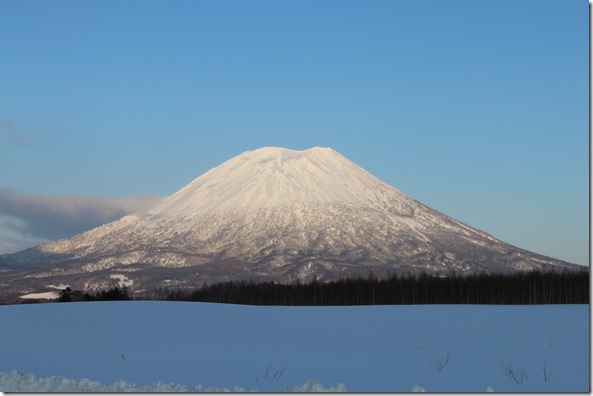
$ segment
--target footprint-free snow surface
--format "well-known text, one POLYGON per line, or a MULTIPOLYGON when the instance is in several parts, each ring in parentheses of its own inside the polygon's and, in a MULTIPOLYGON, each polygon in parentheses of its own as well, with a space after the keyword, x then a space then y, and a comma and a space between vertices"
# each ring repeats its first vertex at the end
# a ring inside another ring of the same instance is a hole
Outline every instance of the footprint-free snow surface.
POLYGON ((262 307, 199 303, 131 301, 115 302, 65 303, 0 306, 0 391, 152 391, 249 390, 268 391, 293 390, 332 390, 356 392, 408 392, 414 390, 472 392, 484 392, 488 389, 509 392, 589 392, 589 305, 512 306, 444 305, 328 307, 262 307), (517 381, 510 377, 511 370, 517 381))

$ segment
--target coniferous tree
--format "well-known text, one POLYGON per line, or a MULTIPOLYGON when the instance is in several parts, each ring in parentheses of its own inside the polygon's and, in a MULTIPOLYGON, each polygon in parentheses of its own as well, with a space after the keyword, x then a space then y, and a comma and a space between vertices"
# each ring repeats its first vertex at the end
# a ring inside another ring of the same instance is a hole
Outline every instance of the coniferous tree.
POLYGON ((61 290, 57 299, 58 302, 72 302, 72 290, 69 286, 62 290, 61 290))

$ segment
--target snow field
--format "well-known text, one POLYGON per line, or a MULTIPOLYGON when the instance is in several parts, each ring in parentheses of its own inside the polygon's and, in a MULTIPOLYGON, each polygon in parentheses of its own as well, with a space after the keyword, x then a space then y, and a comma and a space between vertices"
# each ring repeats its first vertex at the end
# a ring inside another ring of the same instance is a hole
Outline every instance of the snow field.
MULTIPOLYGON (((11 373, 0 373, 0 386, 8 392, 42 392, 46 393, 53 392, 106 392, 110 393, 129 392, 156 392, 160 393, 169 392, 199 393, 204 392, 208 393, 219 392, 247 392, 245 388, 237 387, 230 388, 220 387, 205 387, 201 385, 190 387, 173 383, 164 383, 158 382, 153 384, 140 386, 120 380, 112 384, 107 385, 84 378, 80 380, 76 380, 54 376, 43 378, 38 378, 30 373, 24 374, 14 369, 11 373)), ((319 383, 310 381, 304 384, 297 385, 279 391, 284 392, 347 392, 346 388, 343 384, 339 384, 335 387, 325 388, 319 383)))
POLYGON ((307 389, 311 391, 331 390, 357 392, 408 392, 412 391, 445 392, 589 392, 589 307, 585 305, 519 306, 478 306, 444 305, 329 307, 260 307, 199 303, 130 301, 0 306, 0 351, 0 391, 18 390, 75 389, 82 387, 143 391, 257 390, 274 392, 285 390, 307 389), (518 384, 503 371, 509 364, 516 373, 524 372, 528 378, 518 384), (544 364, 550 376, 546 382, 543 373, 544 364))

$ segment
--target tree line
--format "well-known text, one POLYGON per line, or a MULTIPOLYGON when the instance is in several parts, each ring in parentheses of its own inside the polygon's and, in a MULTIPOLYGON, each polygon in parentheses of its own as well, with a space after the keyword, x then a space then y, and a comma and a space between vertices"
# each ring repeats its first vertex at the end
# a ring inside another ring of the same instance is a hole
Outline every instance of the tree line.
POLYGON ((79 290, 72 290, 69 286, 62 290, 61 290, 56 300, 56 301, 61 302, 91 301, 110 301, 131 300, 131 298, 126 287, 120 288, 116 286, 108 290, 103 290, 93 293, 83 292, 79 290))
MULTIPOLYGON (((395 305, 444 304, 532 305, 537 304, 589 304, 589 271, 573 272, 569 271, 555 272, 554 271, 506 274, 483 274, 464 276, 459 275, 442 277, 428 275, 404 276, 393 275, 384 279, 379 279, 371 273, 367 278, 359 277, 323 282, 316 280, 306 283, 296 281, 290 284, 271 282, 258 283, 242 281, 231 281, 202 286, 191 289, 158 289, 138 299, 151 300, 186 301, 258 305, 304 306, 395 305)), ((92 293, 67 288, 61 291, 56 301, 60 302, 83 301, 112 301, 133 299, 126 288, 117 287, 92 293)))
POLYGON ((161 291, 159 299, 175 301, 189 301, 260 305, 317 306, 380 305, 415 304, 492 304, 515 305, 550 304, 589 304, 589 272, 567 272, 540 272, 505 274, 484 274, 464 276, 437 277, 426 275, 400 277, 396 275, 381 280, 371 275, 366 278, 352 278, 326 282, 314 281, 307 283, 295 282, 291 284, 283 284, 271 282, 256 283, 241 281, 232 281, 208 285, 190 290, 177 290, 161 291))

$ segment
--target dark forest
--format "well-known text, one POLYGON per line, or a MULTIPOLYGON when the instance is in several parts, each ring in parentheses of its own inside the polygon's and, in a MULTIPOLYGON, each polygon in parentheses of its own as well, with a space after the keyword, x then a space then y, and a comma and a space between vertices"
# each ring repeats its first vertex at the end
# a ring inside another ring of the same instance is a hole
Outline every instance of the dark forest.
POLYGON ((163 289, 153 292, 153 299, 162 300, 208 302, 255 305, 319 306, 426 304, 493 304, 516 305, 549 304, 589 304, 589 272, 567 272, 545 272, 519 273, 511 275, 480 275, 445 277, 441 278, 426 275, 402 277, 394 276, 381 280, 371 275, 366 278, 345 279, 337 281, 283 284, 270 282, 259 283, 245 282, 227 282, 204 286, 193 290, 171 290, 163 289))

